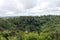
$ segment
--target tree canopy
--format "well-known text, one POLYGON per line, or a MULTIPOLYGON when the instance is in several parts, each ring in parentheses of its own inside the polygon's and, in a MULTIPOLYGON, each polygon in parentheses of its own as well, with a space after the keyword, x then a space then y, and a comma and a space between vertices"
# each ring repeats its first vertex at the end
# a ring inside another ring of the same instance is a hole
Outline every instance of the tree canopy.
POLYGON ((27 31, 32 32, 33 31, 42 32, 40 31, 45 32, 58 31, 60 31, 60 16, 56 16, 55 14, 55 16, 49 15, 47 16, 39 16, 41 17, 37 16, 22 16, 18 17, 6 18, 7 19, 3 18, 0 18, 0 27, 6 30, 14 30, 27 31))

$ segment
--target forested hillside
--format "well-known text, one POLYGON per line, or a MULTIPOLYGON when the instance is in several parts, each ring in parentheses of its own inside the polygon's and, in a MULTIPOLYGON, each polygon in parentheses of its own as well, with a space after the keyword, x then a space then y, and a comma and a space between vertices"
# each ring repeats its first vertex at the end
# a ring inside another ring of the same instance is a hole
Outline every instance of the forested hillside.
POLYGON ((37 16, 24 16, 16 17, 4 18, 0 18, 0 37, 4 39, 0 39, 2 40, 7 39, 8 40, 15 40, 16 39, 17 40, 60 40, 60 35, 59 37, 60 33, 60 16, 53 15, 50 15, 46 16, 39 16, 41 17, 37 16), (12 35, 13 36, 17 36, 15 37, 14 38, 14 39, 13 39, 12 35), (20 36, 19 37, 19 35, 20 35, 20 36), (32 35, 33 35, 33 36, 32 37, 32 35), (21 38, 20 39, 20 37, 21 37, 21 38), (25 39, 23 39, 23 38, 24 38, 25 39), (30 38, 31 39, 29 39, 29 38, 30 38))
POLYGON ((54 31, 60 31, 59 28, 60 30, 60 16, 54 16, 48 15, 50 16, 40 16, 42 17, 35 16, 37 17, 29 16, 24 16, 18 17, 8 18, 6 19, 0 18, 0 28, 4 28, 1 30, 16 30, 19 31, 17 30, 24 31, 30 31, 28 32, 37 31, 41 32, 40 31, 45 32, 49 31, 47 32, 54 31))

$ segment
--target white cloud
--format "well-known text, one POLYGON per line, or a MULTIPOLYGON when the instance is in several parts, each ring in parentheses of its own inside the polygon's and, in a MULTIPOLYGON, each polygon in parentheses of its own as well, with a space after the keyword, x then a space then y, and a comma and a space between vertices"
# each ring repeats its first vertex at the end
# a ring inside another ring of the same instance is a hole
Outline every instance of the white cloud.
POLYGON ((22 16, 26 16, 33 15, 33 16, 40 15, 38 16, 43 15, 47 15, 49 14, 52 15, 50 14, 55 15, 60 15, 60 0, 0 0, 0 16, 20 16, 18 15, 22 16))
POLYGON ((0 6, 1 8, 4 2, 4 0, 0 0, 0 6))

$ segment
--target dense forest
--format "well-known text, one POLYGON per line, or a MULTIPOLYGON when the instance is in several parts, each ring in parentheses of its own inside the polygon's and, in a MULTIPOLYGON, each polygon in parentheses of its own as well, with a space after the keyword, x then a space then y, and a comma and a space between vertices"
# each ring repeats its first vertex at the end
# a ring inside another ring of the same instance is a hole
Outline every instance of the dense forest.
POLYGON ((60 16, 54 15, 49 15, 47 16, 26 16, 14 17, 10 17, 0 18, 0 40, 60 40, 60 16))

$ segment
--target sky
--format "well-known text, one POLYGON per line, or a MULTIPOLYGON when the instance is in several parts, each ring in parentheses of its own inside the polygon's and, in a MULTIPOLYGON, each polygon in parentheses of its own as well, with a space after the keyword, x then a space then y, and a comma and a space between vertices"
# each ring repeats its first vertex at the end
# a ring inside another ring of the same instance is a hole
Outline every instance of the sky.
POLYGON ((60 15, 60 0, 0 0, 0 17, 11 16, 35 16, 48 15, 60 15))

